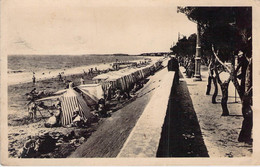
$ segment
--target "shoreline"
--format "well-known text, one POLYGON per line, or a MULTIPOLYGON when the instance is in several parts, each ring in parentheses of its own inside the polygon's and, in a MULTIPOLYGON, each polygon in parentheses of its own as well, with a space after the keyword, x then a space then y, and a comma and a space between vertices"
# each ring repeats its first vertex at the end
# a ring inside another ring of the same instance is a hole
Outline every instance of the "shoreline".
MULTIPOLYGON (((49 112, 41 109, 37 114, 37 118, 35 122, 31 122, 27 117, 27 112, 26 105, 27 101, 24 94, 32 89, 33 82, 28 83, 13 85, 8 87, 8 92, 10 96, 8 98, 9 101, 8 106, 8 141, 9 157, 17 157, 20 149, 23 145, 28 135, 35 136, 41 136, 47 133, 54 135, 58 133, 63 136, 69 134, 73 131, 77 135, 67 141, 63 141, 57 145, 56 150, 55 150, 49 154, 42 154, 40 158, 46 158, 48 155, 48 158, 63 158, 69 156, 78 146, 77 141, 84 142, 92 135, 92 133, 98 130, 103 122, 110 122, 111 119, 117 119, 123 121, 125 121, 120 119, 122 115, 128 118, 128 123, 130 127, 134 126, 132 121, 129 117, 129 115, 136 119, 138 118, 142 110, 139 111, 139 114, 132 112, 132 106, 127 112, 122 112, 121 109, 129 105, 135 100, 135 96, 130 99, 124 99, 120 103, 116 101, 112 102, 113 106, 111 106, 110 111, 112 114, 112 116, 107 118, 101 118, 96 122, 94 121, 88 128, 78 129, 74 127, 68 128, 59 127, 49 128, 44 127, 44 123, 46 119, 50 116, 49 112), (85 134, 84 138, 82 138, 81 134, 85 134)), ((39 81, 35 86, 39 91, 46 87, 48 92, 54 92, 61 89, 65 87, 65 83, 57 81, 57 77, 55 80, 51 79, 39 81)), ((150 92, 148 93, 143 93, 146 97, 151 95, 150 91, 151 91, 154 86, 154 82, 151 81, 138 91, 150 92)), ((75 74, 66 78, 71 80, 77 85, 79 82, 79 78, 80 74, 75 74)), ((144 101, 148 101, 148 98, 138 98, 138 100, 141 105, 136 105, 141 108, 144 107, 144 101)), ((92 82, 91 77, 85 76, 84 80, 88 83, 92 82)), ((151 77, 158 80, 155 84, 160 84, 159 79, 154 76, 151 77)), ((118 128, 122 128, 119 125, 118 128)), ((154 58, 153 62, 156 60, 154 58)))
MULTIPOLYGON (((83 74, 85 72, 83 71, 88 72, 89 69, 97 67, 98 70, 105 70, 113 67, 110 65, 115 62, 112 62, 108 63, 101 63, 83 66, 75 67, 64 69, 47 70, 47 69, 43 71, 39 71, 35 72, 36 82, 45 80, 55 78, 57 77, 59 73, 65 73, 61 75, 63 76, 67 76, 83 74)), ((32 82, 32 76, 33 76, 32 72, 25 72, 23 73, 11 73, 7 74, 8 79, 7 84, 8 82, 8 86, 32 82)), ((163 57, 145 57, 147 58, 151 58, 153 63, 155 61, 156 61, 162 58, 163 57)), ((133 60, 130 62, 139 62, 145 59, 140 59, 138 60, 133 60)))

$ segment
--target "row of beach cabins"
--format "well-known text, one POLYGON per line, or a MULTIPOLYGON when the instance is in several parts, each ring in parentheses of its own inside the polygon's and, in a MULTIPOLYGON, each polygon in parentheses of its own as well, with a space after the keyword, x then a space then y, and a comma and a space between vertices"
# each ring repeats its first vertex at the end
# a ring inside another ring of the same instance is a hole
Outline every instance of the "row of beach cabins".
POLYGON ((151 62, 145 66, 141 67, 131 67, 122 69, 118 71, 113 71, 106 73, 98 75, 92 79, 96 83, 90 84, 82 84, 74 87, 71 82, 68 89, 62 90, 56 92, 51 96, 39 99, 37 101, 55 100, 59 98, 61 102, 61 124, 64 126, 70 125, 74 119, 72 117, 75 109, 78 108, 80 114, 84 119, 88 119, 90 116, 90 112, 95 106, 99 104, 101 99, 110 100, 106 97, 113 97, 118 90, 122 94, 129 94, 132 89, 139 83, 144 81, 147 77, 151 75, 162 67, 163 60, 159 60, 155 62, 151 62))
POLYGON ((135 68, 126 68, 118 71, 114 71, 103 74, 101 74, 93 78, 93 81, 97 84, 101 84, 104 92, 107 92, 108 88, 115 89, 119 89, 122 91, 126 92, 131 91, 135 84, 146 78, 152 74, 156 71, 161 68, 161 66, 162 60, 157 60, 159 61, 153 62, 143 67, 135 68))

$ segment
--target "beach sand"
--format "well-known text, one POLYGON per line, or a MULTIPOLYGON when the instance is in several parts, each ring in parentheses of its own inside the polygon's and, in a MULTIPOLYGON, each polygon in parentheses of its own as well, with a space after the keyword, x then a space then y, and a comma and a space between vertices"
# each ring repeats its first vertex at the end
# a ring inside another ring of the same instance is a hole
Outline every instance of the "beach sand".
MULTIPOLYGON (((61 127, 55 128, 44 128, 44 122, 50 115, 46 110, 42 110, 37 113, 37 120, 34 122, 28 119, 27 105, 28 101, 25 94, 29 92, 34 88, 38 91, 46 90, 48 92, 55 92, 59 90, 65 89, 68 84, 58 80, 56 73, 58 73, 58 71, 55 73, 53 72, 49 75, 39 80, 34 85, 31 81, 30 82, 31 78, 20 78, 15 81, 10 81, 10 77, 8 84, 9 84, 8 89, 8 135, 9 143, 8 148, 10 157, 17 157, 18 150, 22 147, 25 140, 28 135, 35 136, 41 135, 47 132, 54 133, 60 133, 65 135, 71 133, 71 131, 78 131, 79 134, 81 130, 74 128, 65 128, 61 127), (21 82, 19 84, 16 82, 21 82)), ((67 69, 65 75, 67 80, 73 81, 75 85, 80 85, 80 77, 83 76, 86 84, 93 83, 92 78, 98 74, 90 76, 83 73, 83 69, 93 68, 96 67, 100 70, 106 69, 110 66, 106 64, 96 65, 85 67, 79 67, 71 69, 67 69)), ((46 155, 42 156, 51 157, 65 157, 69 155, 71 151, 75 150, 77 148, 71 144, 65 143, 67 149, 62 149, 63 153, 61 154, 59 149, 55 151, 50 155, 46 155)), ((99 126, 105 118, 101 118, 98 122, 94 122, 89 128, 81 129, 86 133, 86 138, 90 136, 99 126)), ((123 107, 127 102, 127 101, 117 105, 112 109, 115 111, 123 107)), ((157 57, 152 59, 155 61, 160 58, 157 57)))
MULTIPOLYGON (((28 114, 26 104, 28 102, 25 93, 32 91, 30 90, 35 87, 37 91, 45 89, 49 92, 55 92, 65 88, 67 84, 62 82, 63 81, 58 81, 58 78, 50 79, 39 81, 34 85, 30 82, 31 83, 25 83, 21 84, 11 85, 8 88, 8 134, 9 144, 8 148, 10 157, 17 157, 18 150, 22 147, 25 140, 28 135, 35 136, 41 135, 47 132, 54 133, 58 132, 65 135, 70 133, 76 130, 76 128, 65 128, 61 127, 53 128, 44 128, 44 122, 51 116, 46 110, 42 110, 39 112, 37 112, 37 119, 34 123, 28 118, 28 114)), ((77 85, 79 85, 79 78, 83 75, 80 74, 76 75, 67 76, 67 79, 71 80, 77 85)), ((51 155, 47 155, 50 157, 67 157, 68 152, 61 154, 58 150, 51 155)), ((95 131, 95 122, 92 126, 85 130, 87 135, 90 135, 92 131, 95 131)), ((92 83, 91 77, 87 76, 84 76, 85 82, 88 83, 92 83)), ((73 146, 73 144, 69 144, 67 150, 69 151, 77 148, 73 146)))

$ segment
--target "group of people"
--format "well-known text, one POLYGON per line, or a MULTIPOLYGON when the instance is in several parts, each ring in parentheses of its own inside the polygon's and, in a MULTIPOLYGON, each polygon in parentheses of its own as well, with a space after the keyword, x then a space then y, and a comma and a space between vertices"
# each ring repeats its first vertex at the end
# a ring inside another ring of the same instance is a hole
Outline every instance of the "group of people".
POLYGON ((38 151, 40 143, 40 142, 39 138, 37 138, 33 139, 32 136, 29 136, 27 137, 22 149, 21 149, 19 154, 19 158, 32 158, 37 156, 38 151))
POLYGON ((72 123, 66 127, 78 127, 82 128, 83 127, 87 127, 89 122, 88 123, 88 119, 86 119, 80 114, 80 110, 79 107, 76 107, 73 112, 72 119, 72 123))
POLYGON ((28 113, 29 117, 30 120, 34 121, 36 118, 36 113, 38 109, 38 103, 35 101, 40 98, 48 95, 48 94, 45 89, 43 91, 39 91, 39 92, 35 89, 37 88, 33 88, 29 93, 26 93, 27 97, 27 101, 28 99, 29 101, 26 106, 27 106, 28 113))
POLYGON ((87 73, 84 69, 83 71, 85 75, 92 76, 96 73, 99 73, 101 71, 97 69, 99 68, 96 67, 95 68, 91 68, 87 70, 89 71, 87 73))
POLYGON ((185 69, 185 73, 188 78, 190 78, 194 76, 195 72, 195 56, 191 56, 193 57, 179 57, 179 59, 180 65, 184 67, 185 69))
POLYGON ((44 127, 52 128, 50 127, 60 126, 61 124, 61 123, 60 119, 62 110, 61 107, 61 101, 59 99, 59 97, 54 105, 55 109, 50 112, 50 116, 51 115, 44 125, 46 126, 44 127))
POLYGON ((54 138, 53 138, 48 132, 41 135, 30 136, 32 135, 27 136, 26 140, 23 145, 23 147, 19 150, 18 155, 19 158, 36 158, 43 154, 51 152, 55 149, 57 140, 54 138))

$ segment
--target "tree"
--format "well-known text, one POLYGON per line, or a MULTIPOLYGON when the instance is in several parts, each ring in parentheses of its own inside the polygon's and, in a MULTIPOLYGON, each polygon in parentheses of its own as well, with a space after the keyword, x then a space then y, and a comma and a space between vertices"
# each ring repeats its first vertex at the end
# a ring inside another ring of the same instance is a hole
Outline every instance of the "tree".
POLYGON ((252 62, 252 44, 252 7, 178 7, 178 11, 184 13, 190 20, 195 22, 202 27, 202 41, 204 53, 211 53, 217 61, 231 76, 226 81, 222 82, 218 75, 220 71, 216 70, 215 71, 219 85, 220 84, 222 92, 222 102, 221 102, 223 111, 222 115, 227 115, 227 107, 225 106, 227 93, 226 93, 229 81, 231 80, 237 90, 242 103, 242 111, 244 119, 238 141, 248 142, 251 141, 252 121, 252 111, 251 107, 252 95, 252 62), (241 53, 238 60, 238 65, 235 69, 234 63, 235 56, 239 53, 241 53), (225 62, 231 62, 231 68, 226 65, 225 62), (241 75, 237 75, 240 68, 241 70, 241 75), (242 79, 239 85, 238 79, 242 79))
POLYGON ((181 39, 179 39, 177 43, 171 48, 170 48, 173 53, 174 54, 175 54, 180 57, 191 56, 195 54, 196 50, 196 34, 191 34, 188 38, 188 40, 186 36, 185 36, 181 39))

